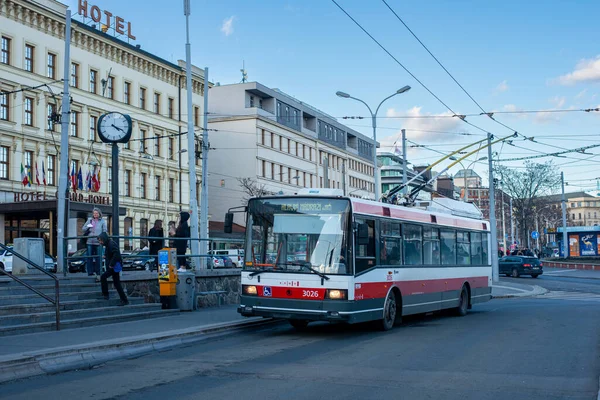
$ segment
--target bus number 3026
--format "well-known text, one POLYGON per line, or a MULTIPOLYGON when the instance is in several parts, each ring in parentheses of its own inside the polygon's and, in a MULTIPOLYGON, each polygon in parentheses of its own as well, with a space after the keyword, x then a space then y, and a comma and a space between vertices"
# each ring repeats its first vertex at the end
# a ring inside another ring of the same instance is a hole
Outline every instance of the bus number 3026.
POLYGON ((318 291, 312 290, 303 290, 302 295, 302 297, 315 298, 319 297, 319 295, 318 291))

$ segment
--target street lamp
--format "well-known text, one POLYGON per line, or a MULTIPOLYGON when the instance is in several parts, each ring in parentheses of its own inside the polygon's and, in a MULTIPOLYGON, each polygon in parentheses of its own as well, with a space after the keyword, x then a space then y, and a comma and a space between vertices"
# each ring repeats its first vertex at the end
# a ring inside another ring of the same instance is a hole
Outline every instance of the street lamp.
POLYGON ((456 157, 452 156, 448 158, 453 161, 458 161, 461 166, 463 167, 464 175, 463 179, 464 181, 464 185, 463 202, 467 202, 468 198, 467 191, 468 191, 467 186, 468 188, 467 182, 466 171, 470 169, 476 162, 487 160, 489 158, 486 156, 484 156, 470 163, 466 169, 464 167, 461 160, 460 162, 456 157))
POLYGON ((375 183, 375 200, 379 201, 381 194, 380 180, 379 178, 377 160, 377 150, 376 127, 376 117, 379 109, 384 102, 392 97, 406 92, 412 88, 407 85, 397 90, 394 94, 393 94, 383 99, 377 107, 374 114, 372 110, 366 102, 360 99, 354 97, 345 92, 337 91, 336 94, 339 97, 344 98, 348 98, 353 99, 362 103, 366 106, 371 114, 372 119, 373 137, 374 148, 373 149, 373 163, 375 183))

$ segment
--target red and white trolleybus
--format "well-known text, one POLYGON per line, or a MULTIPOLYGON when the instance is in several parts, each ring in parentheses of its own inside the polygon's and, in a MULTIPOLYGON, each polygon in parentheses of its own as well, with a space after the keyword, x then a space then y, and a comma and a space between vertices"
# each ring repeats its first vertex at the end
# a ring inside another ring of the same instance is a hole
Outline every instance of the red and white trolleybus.
POLYGON ((245 316, 261 316, 287 319, 296 329, 304 328, 311 321, 334 321, 350 323, 378 320, 384 330, 391 329, 403 316, 452 308, 460 315, 465 315, 471 306, 491 299, 490 223, 482 219, 480 211, 473 205, 448 199, 436 199, 416 207, 408 207, 346 197, 334 189, 305 189, 296 195, 254 198, 248 201, 245 257, 241 278, 242 288, 241 303, 237 311, 245 316))

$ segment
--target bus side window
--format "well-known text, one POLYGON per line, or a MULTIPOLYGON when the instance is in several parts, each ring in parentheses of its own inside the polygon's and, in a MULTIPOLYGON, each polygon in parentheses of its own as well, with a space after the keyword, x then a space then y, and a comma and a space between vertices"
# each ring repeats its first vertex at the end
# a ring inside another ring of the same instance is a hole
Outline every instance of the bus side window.
POLYGON ((356 258, 355 272, 358 273, 375 266, 375 220, 370 220, 356 219, 357 225, 365 224, 368 235, 367 240, 364 240, 363 245, 359 239, 359 233, 363 228, 358 228, 355 230, 356 258))

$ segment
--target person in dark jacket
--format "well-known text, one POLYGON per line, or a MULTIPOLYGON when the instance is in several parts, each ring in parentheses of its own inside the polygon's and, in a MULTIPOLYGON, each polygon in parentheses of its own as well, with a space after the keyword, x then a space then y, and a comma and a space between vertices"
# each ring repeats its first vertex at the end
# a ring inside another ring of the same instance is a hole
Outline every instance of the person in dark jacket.
MULTIPOLYGON (((188 212, 181 212, 179 224, 176 229, 174 237, 177 238, 190 238, 190 228, 188 222, 190 215, 188 212)), ((187 250, 188 244, 188 240, 178 239, 180 240, 175 240, 175 246, 176 250, 178 265, 179 268, 187 267, 187 261, 185 255, 187 250)))
POLYGON ((158 251, 164 247, 164 233, 162 225, 162 220, 156 220, 154 224, 153 228, 151 228, 148 234, 149 237, 155 237, 160 239, 149 239, 150 244, 149 249, 149 255, 152 256, 158 266, 158 251))
POLYGON ((106 264, 107 266, 106 271, 101 276, 101 288, 104 299, 109 300, 108 284, 107 279, 112 276, 113 280, 113 284, 119 295, 121 300, 121 305, 128 305, 129 302, 125 293, 124 292, 120 282, 120 276, 119 274, 122 269, 122 259, 118 245, 113 240, 109 238, 107 232, 102 232, 98 237, 99 243, 105 247, 106 264))

